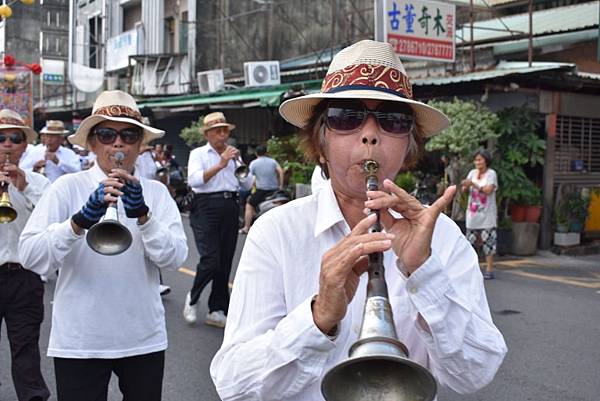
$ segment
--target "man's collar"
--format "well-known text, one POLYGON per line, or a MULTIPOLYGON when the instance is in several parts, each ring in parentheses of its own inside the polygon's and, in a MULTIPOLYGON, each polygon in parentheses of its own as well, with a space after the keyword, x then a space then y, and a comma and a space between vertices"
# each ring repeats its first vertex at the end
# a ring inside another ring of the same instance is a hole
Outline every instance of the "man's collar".
POLYGON ((331 181, 328 179, 325 185, 316 195, 317 199, 317 208, 316 223, 314 227, 314 234, 315 238, 333 226, 343 221, 348 231, 349 228, 339 207, 335 194, 331 185, 331 181))

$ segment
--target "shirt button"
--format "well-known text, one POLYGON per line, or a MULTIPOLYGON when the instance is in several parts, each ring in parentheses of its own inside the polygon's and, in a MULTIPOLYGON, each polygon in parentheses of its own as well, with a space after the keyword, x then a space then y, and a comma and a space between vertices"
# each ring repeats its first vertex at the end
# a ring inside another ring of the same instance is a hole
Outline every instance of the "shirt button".
POLYGON ((410 293, 415 294, 418 292, 418 288, 416 287, 412 287, 409 289, 410 293))

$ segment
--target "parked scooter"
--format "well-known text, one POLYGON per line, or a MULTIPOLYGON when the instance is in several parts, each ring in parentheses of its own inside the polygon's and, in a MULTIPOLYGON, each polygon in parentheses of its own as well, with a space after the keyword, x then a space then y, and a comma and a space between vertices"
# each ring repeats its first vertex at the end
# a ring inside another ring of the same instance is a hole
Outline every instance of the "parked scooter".
POLYGON ((254 221, 264 214, 270 210, 274 208, 282 205, 290 201, 290 198, 287 192, 283 190, 278 190, 271 195, 267 197, 264 201, 259 204, 257 208, 257 213, 255 217, 254 216, 254 221))

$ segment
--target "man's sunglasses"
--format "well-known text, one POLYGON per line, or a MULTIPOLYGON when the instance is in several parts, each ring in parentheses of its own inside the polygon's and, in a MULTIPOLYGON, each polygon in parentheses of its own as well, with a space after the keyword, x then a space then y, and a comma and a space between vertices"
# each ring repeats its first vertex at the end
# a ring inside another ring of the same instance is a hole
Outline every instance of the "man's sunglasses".
POLYGON ((328 103, 325 114, 325 123, 328 128, 340 134, 350 134, 359 131, 365 124, 370 113, 375 117, 379 126, 386 134, 397 137, 404 137, 408 135, 412 129, 414 124, 414 115, 410 106, 395 102, 382 102, 373 110, 367 109, 366 105, 361 101, 347 100, 336 100, 328 103))
POLYGON ((100 143, 107 145, 113 144, 116 140, 118 135, 125 144, 134 144, 138 142, 142 136, 142 130, 140 129, 129 127, 118 130, 112 128, 104 127, 95 128, 93 133, 97 138, 100 143))
POLYGON ((23 143, 25 139, 24 138, 22 134, 18 134, 14 133, 16 134, 5 135, 7 134, 0 134, 0 143, 4 143, 8 138, 14 144, 19 144, 23 143))

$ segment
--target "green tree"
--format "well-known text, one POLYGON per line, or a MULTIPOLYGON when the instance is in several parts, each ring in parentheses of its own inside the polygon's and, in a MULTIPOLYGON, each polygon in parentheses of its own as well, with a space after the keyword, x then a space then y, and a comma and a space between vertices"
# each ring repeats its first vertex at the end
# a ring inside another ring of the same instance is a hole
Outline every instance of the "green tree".
POLYGON ((182 129, 179 135, 185 142, 188 146, 192 147, 201 146, 205 144, 206 140, 204 136, 201 131, 203 123, 204 116, 200 116, 197 121, 192 121, 191 125, 182 129))
POLYGON ((532 205, 541 205, 541 190, 534 182, 529 179, 525 173, 524 167, 528 166, 533 167, 544 164, 545 142, 538 134, 540 123, 534 110, 526 106, 504 108, 498 114, 498 121, 496 129, 500 135, 497 142, 494 164, 494 168, 497 172, 499 181, 498 200, 499 204, 504 201, 521 204, 532 205))
MULTIPOLYGON (((450 126, 440 134, 430 139, 425 146, 427 151, 437 151, 448 160, 447 172, 449 177, 449 184, 459 184, 472 166, 473 153, 490 139, 498 138, 499 134, 497 130, 498 116, 480 103, 472 101, 465 101, 455 98, 451 101, 430 101, 429 105, 440 110, 450 118, 450 126)), ((463 220, 466 206, 466 199, 465 194, 455 197, 451 215, 454 220, 463 220)))
POLYGON ((288 177, 288 185, 294 187, 296 183, 309 184, 315 164, 306 162, 302 152, 299 148, 299 136, 295 134, 284 137, 271 137, 267 142, 267 153, 273 158, 278 161, 288 177))

